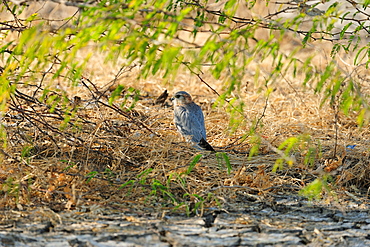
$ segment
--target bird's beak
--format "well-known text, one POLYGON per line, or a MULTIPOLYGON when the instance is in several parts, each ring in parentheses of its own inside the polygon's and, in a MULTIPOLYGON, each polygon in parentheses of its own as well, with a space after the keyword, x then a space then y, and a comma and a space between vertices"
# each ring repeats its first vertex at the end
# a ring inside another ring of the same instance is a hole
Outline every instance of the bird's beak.
POLYGON ((171 101, 175 100, 174 99, 174 97, 170 98, 171 101))

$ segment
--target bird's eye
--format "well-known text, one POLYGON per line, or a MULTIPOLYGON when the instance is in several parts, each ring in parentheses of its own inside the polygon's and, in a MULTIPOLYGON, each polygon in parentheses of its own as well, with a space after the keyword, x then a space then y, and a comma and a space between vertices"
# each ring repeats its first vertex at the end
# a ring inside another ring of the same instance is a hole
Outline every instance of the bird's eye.
POLYGON ((173 97, 178 98, 182 97, 180 96, 182 95, 176 95, 173 97))

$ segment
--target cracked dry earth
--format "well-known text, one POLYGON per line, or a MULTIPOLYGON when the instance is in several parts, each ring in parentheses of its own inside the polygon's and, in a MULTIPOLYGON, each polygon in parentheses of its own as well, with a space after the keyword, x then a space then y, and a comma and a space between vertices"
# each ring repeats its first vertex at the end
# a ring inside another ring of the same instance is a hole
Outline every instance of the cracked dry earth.
POLYGON ((127 210, 118 210, 95 207, 57 213, 48 208, 39 208, 32 211, 1 211, 0 238, 0 245, 5 246, 159 246, 370 246, 370 227, 369 204, 357 198, 353 199, 344 206, 326 205, 308 201, 298 196, 276 195, 268 199, 251 201, 246 198, 246 202, 229 205, 227 210, 208 209, 204 211, 204 217, 192 217, 164 211, 156 212, 152 209, 142 212, 127 210))

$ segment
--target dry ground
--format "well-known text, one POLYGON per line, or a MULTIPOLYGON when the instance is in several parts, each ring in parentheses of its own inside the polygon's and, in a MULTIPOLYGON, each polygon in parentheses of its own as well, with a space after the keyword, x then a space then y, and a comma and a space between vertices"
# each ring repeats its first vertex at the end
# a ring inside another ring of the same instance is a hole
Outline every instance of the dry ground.
MULTIPOLYGON (((3 207, 48 205, 56 211, 93 204, 117 207, 171 207, 185 205, 193 207, 195 203, 202 201, 208 206, 220 206, 231 203, 241 191, 264 197, 270 193, 296 193, 313 180, 326 174, 331 174, 330 190, 334 193, 327 193, 324 198, 338 202, 349 195, 366 194, 370 179, 369 174, 368 127, 358 128, 355 117, 339 114, 337 155, 333 157, 335 142, 335 111, 327 105, 320 107, 320 96, 284 82, 278 85, 266 103, 263 92, 259 93, 253 85, 247 85, 242 93, 246 105, 245 110, 246 121, 233 133, 229 133, 229 117, 224 107, 212 107, 216 96, 195 78, 185 73, 179 74, 175 83, 163 82, 158 78, 135 80, 135 68, 119 82, 127 87, 131 86, 140 90, 141 96, 134 109, 126 112, 108 105, 106 96, 111 92, 104 90, 110 82, 109 76, 102 77, 90 81, 104 81, 106 85, 98 85, 99 92, 92 93, 86 88, 94 89, 89 82, 75 89, 77 97, 69 105, 78 108, 70 124, 61 130, 62 120, 58 118, 62 111, 50 114, 45 104, 37 104, 22 96, 13 101, 4 119, 9 142, 4 152, 0 175, 3 196, 0 202, 3 207), (171 94, 178 90, 185 90, 193 94, 194 100, 201 105, 205 114, 209 141, 218 151, 227 153, 232 169, 228 175, 227 163, 221 156, 205 152, 190 174, 185 174, 190 164, 199 152, 181 142, 172 122, 172 109, 169 99, 162 105, 153 105, 156 99, 165 87, 171 94), (288 137, 303 136, 306 140, 289 154, 294 163, 291 167, 284 164, 283 169, 272 172, 275 161, 282 157, 275 149, 288 137), (257 131, 263 140, 256 156, 249 158, 249 152, 255 140, 252 136, 242 139, 254 125, 253 120, 262 118, 257 131), (303 162, 309 148, 314 148, 317 153, 311 166, 303 162), (356 145, 352 150, 347 145, 356 145)), ((126 92, 115 104, 119 105, 130 92, 126 92)), ((208 83, 217 87, 217 83, 206 77, 208 83)), ((24 92, 33 92, 26 88, 20 88, 24 92)), ((130 103, 133 97, 127 97, 130 103)), ((96 72, 93 78, 98 78, 96 72)))
MULTIPOLYGON (((294 194, 319 177, 331 174, 329 187, 321 194, 327 202, 339 205, 350 197, 366 196, 363 203, 367 203, 367 194, 370 183, 369 168, 369 143, 370 135, 368 126, 359 129, 354 112, 348 115, 339 114, 339 120, 335 123, 335 109, 325 104, 321 106, 322 96, 300 86, 300 78, 283 78, 273 85, 274 91, 266 102, 265 89, 254 82, 254 70, 258 65, 266 75, 270 72, 269 61, 259 64, 251 64, 248 69, 250 73, 241 84, 241 90, 236 96, 246 104, 244 111, 245 120, 235 132, 229 132, 229 117, 227 105, 215 108, 213 104, 217 96, 194 75, 184 72, 179 73, 175 80, 162 79, 160 75, 143 79, 136 79, 140 69, 136 66, 126 68, 116 79, 120 66, 103 63, 103 54, 95 54, 95 58, 86 70, 84 82, 72 89, 62 80, 52 83, 59 85, 51 91, 43 101, 37 102, 27 97, 35 94, 38 99, 41 93, 35 86, 39 82, 29 82, 28 86, 20 86, 3 119, 8 138, 0 169, 1 195, 0 204, 3 208, 48 206, 56 212, 93 205, 122 209, 129 208, 141 209, 154 208, 160 210, 176 209, 183 211, 199 207, 221 207, 234 203, 240 193, 246 193, 251 196, 264 197, 278 193, 294 194), (227 160, 220 154, 204 153, 188 175, 188 167, 200 152, 182 143, 173 125, 171 104, 168 100, 162 105, 154 105, 155 100, 166 88, 170 95, 179 90, 188 91, 204 111, 209 142, 220 152, 226 153, 232 169, 228 174, 227 160), (282 156, 275 150, 286 138, 301 136, 305 141, 290 153, 289 158, 294 162, 291 166, 285 165, 276 172, 271 171, 276 161, 282 156), (135 93, 126 90, 116 102, 116 106, 124 104, 123 110, 107 103, 112 90, 118 85, 123 85, 127 89, 131 87, 140 91, 139 100, 133 110, 125 111, 132 101, 135 93), (255 145, 255 137, 247 135, 258 119, 257 134, 263 140, 256 156, 249 158, 250 149, 255 145), (70 99, 58 105, 54 114, 48 110, 49 98, 66 96, 70 99), (66 107, 77 109, 69 124, 63 125, 62 118, 66 107), (311 165, 307 165, 304 160, 311 147, 316 154, 311 165), (347 148, 348 145, 357 145, 353 148, 347 148)), ((299 54, 302 58, 313 52, 317 54, 315 61, 317 68, 328 62, 328 44, 318 44, 307 48, 299 54)), ((205 70, 203 79, 217 91, 221 93, 224 89, 222 82, 214 80, 205 70)), ((290 37, 281 46, 288 51, 293 40, 299 42, 290 37)), ((366 94, 370 92, 369 79, 365 77, 363 89, 366 94)), ((355 71, 360 79, 367 73, 355 71)), ((353 69, 338 61, 350 73, 353 69)))

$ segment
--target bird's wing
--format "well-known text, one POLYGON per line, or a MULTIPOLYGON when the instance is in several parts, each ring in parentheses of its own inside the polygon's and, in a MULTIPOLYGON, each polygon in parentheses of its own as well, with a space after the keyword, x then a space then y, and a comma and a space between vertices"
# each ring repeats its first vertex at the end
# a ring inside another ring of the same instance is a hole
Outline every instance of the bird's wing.
POLYGON ((202 111, 200 107, 194 103, 183 106, 179 106, 175 108, 174 121, 177 128, 180 133, 184 137, 189 140, 189 139, 193 142, 198 143, 202 138, 206 140, 206 132, 204 124, 204 117, 202 111))

